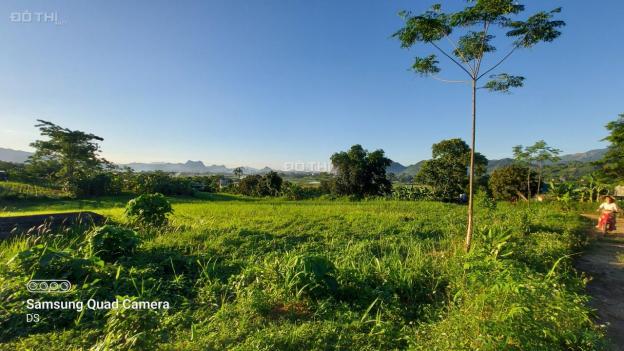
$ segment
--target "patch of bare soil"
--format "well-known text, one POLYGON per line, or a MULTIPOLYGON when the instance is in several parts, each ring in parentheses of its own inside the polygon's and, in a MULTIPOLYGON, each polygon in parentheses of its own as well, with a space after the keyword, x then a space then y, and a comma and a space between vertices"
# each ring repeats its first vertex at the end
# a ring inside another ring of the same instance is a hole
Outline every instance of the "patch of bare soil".
MULTIPOLYGON (((604 236, 592 226, 588 233, 592 239, 591 244, 576 263, 577 269, 585 272, 591 279, 587 286, 587 291, 592 297, 591 307, 596 309, 598 323, 607 325, 608 336, 614 345, 614 349, 624 351, 624 221, 621 214, 617 222, 617 230, 604 236)), ((593 220, 595 225, 598 216, 592 215, 583 215, 593 220)))

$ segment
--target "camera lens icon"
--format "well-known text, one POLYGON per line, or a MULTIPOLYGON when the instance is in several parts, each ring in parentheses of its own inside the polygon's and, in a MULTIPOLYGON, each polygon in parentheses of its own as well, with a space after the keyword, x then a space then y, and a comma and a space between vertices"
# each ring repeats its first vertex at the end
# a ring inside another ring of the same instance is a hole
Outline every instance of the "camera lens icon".
POLYGON ((34 279, 29 281, 26 285, 28 291, 35 293, 60 293, 67 292, 71 290, 71 283, 67 280, 59 280, 55 279, 47 280, 34 279))

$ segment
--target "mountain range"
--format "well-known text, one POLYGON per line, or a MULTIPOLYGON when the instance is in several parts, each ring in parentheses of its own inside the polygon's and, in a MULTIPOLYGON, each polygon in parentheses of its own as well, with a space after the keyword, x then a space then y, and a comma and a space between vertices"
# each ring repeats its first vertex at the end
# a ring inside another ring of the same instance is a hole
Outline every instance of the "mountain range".
MULTIPOLYGON (((184 163, 164 163, 160 162, 150 163, 138 163, 120 164, 123 168, 124 166, 129 167, 138 172, 161 171, 169 172, 194 173, 225 174, 233 174, 235 168, 229 168, 224 165, 210 165, 206 166, 202 161, 193 161, 189 160, 184 163)), ((269 172, 273 169, 265 167, 261 169, 250 167, 241 167, 244 174, 264 174, 269 172)))
POLYGON ((0 161, 10 162, 17 163, 21 163, 25 162, 32 153, 24 151, 5 148, 0 147, 0 161))
MULTIPOLYGON (((127 164, 120 164, 119 166, 127 166, 139 172, 157 171, 157 170, 169 172, 184 173, 232 174, 235 168, 229 168, 223 165, 206 165, 201 161, 193 161, 189 160, 184 163, 167 163, 163 162, 145 163, 136 162, 127 164)), ((599 160, 603 156, 607 149, 596 149, 581 153, 561 155, 559 163, 582 162, 591 162, 599 160)), ((32 153, 24 151, 0 147, 0 161, 19 163, 25 162, 32 153)), ((415 175, 425 161, 420 161, 414 164, 406 166, 393 161, 386 171, 399 175, 415 175)), ((512 163, 514 159, 508 158, 494 160, 489 160, 488 167, 488 172, 500 167, 503 167, 512 163)), ((273 169, 266 167, 260 169, 249 167, 242 167, 244 174, 265 174, 273 169)))

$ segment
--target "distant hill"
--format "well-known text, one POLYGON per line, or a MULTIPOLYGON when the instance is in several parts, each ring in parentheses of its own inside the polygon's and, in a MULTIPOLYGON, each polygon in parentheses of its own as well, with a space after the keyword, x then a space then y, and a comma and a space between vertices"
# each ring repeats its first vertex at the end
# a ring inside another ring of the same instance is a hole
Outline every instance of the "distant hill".
POLYGON ((17 163, 21 163, 25 162, 32 153, 24 151, 19 150, 15 150, 7 148, 0 148, 0 161, 10 162, 17 163))
POLYGON ((420 161, 412 165, 407 166, 401 174, 402 175, 406 175, 415 176, 419 171, 425 161, 423 160, 424 161, 420 161))
MULTIPOLYGON (((120 164, 120 166, 127 166, 139 172, 160 171, 179 173, 197 173, 220 174, 232 174, 234 168, 229 168, 224 165, 211 165, 207 166, 201 161, 193 161, 189 160, 184 163, 166 163, 162 162, 146 163, 141 163, 137 162, 126 164, 120 164)), ((608 149, 596 149, 581 153, 561 155, 561 161, 557 164, 568 164, 572 163, 576 164, 592 162, 600 160, 608 149)), ((24 151, 0 147, 0 161, 20 163, 25 162, 32 153, 24 151)), ((420 161, 414 164, 406 166, 393 161, 387 169, 387 173, 393 173, 398 176, 401 175, 408 175, 413 176, 417 174, 421 167, 424 161, 420 161)), ((514 161, 510 158, 489 160, 487 169, 490 173, 495 169, 509 165, 514 161)), ((243 174, 265 174, 273 169, 266 167, 259 169, 248 167, 243 167, 243 174)))
POLYGON ((604 149, 598 149, 587 151, 587 152, 564 155, 560 157, 562 162, 566 163, 575 161, 580 162, 592 162, 600 160, 608 150, 605 147, 604 149))
MULTIPOLYGON (((193 161, 189 160, 184 163, 164 163, 160 162, 150 163, 132 163, 119 165, 129 167, 138 172, 144 172, 159 171, 179 173, 198 173, 221 174, 233 174, 234 168, 229 168, 224 165, 211 165, 207 166, 201 161, 193 161)), ((243 174, 263 174, 272 170, 267 167, 260 169, 249 167, 243 167, 243 174)))
POLYGON ((390 166, 386 168, 386 172, 389 173, 399 174, 405 170, 406 168, 405 166, 397 162, 395 162, 393 161, 390 166))
MULTIPOLYGON (((602 158, 602 156, 606 153, 607 149, 596 149, 581 153, 569 154, 560 156, 560 161, 556 164, 583 163, 587 163, 596 161, 602 158)), ((514 162, 512 158, 504 158, 502 159, 497 159, 489 160, 487 168, 488 173, 489 173, 498 168, 507 166, 514 162)), ((418 172, 424 161, 421 161, 413 165, 408 166, 400 173, 413 176, 418 172)))
POLYGON ((502 158, 504 159, 492 160, 488 160, 487 171, 489 173, 498 168, 504 167, 509 165, 513 163, 513 159, 509 158, 502 158))

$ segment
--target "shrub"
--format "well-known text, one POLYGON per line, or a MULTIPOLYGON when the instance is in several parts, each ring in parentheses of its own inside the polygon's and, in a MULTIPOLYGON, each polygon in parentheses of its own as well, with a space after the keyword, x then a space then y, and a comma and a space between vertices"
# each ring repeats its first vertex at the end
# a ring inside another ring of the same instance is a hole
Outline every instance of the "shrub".
POLYGON ((173 212, 171 205, 164 195, 158 193, 154 194, 145 194, 131 200, 127 203, 125 211, 127 217, 140 224, 147 225, 161 226, 167 223, 167 216, 173 212))
POLYGON ((93 196, 116 195, 121 193, 121 184, 112 173, 99 173, 78 180, 76 184, 76 195, 81 196, 93 196))
POLYGON ((156 171, 158 172, 142 173, 135 177, 133 187, 135 192, 142 194, 148 194, 159 193, 167 195, 194 195, 193 183, 190 178, 178 177, 174 177, 162 171, 156 171))
POLYGON ((130 229, 120 227, 111 225, 106 225, 93 230, 88 236, 89 247, 92 254, 97 256, 108 262, 113 261, 120 257, 127 256, 133 253, 138 245, 140 240, 136 232, 130 229))
POLYGON ((484 190, 480 190, 478 191, 477 191, 474 198, 475 206, 478 208, 483 209, 488 211, 492 211, 495 210, 497 205, 493 198, 485 191, 484 190))

